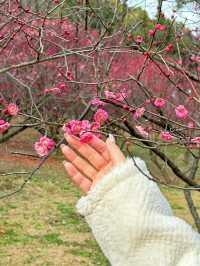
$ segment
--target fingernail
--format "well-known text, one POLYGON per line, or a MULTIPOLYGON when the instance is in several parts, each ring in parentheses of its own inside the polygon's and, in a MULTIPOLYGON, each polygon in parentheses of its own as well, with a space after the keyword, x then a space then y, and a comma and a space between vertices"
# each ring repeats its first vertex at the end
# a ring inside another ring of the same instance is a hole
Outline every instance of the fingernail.
POLYGON ((67 165, 67 161, 63 160, 65 161, 62 162, 65 167, 67 165))
POLYGON ((109 132, 109 137, 108 137, 111 142, 115 143, 115 139, 113 135, 110 133, 109 132))
POLYGON ((60 147, 62 150, 65 146, 65 144, 61 144, 60 147))

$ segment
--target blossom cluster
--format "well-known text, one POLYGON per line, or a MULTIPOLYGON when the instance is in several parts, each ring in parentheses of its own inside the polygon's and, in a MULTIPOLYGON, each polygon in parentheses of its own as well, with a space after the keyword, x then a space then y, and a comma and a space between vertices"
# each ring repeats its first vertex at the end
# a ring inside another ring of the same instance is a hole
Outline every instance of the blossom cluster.
POLYGON ((46 136, 42 136, 39 140, 39 141, 34 144, 35 151, 36 151, 38 155, 42 157, 48 155, 49 152, 54 148, 55 144, 55 142, 50 138, 46 136))
POLYGON ((166 25, 158 23, 157 23, 154 28, 149 30, 149 32, 148 32, 150 36, 153 36, 156 32, 157 31, 164 31, 166 29, 166 25))
POLYGON ((9 103, 3 111, 5 114, 8 114, 12 116, 16 116, 17 115, 19 111, 19 107, 14 103, 9 103))
POLYGON ((10 126, 10 123, 2 119, 0 119, 0 133, 4 133, 10 126))
MULTIPOLYGON (((166 25, 159 23, 158 23, 153 27, 155 28, 153 28, 148 31, 148 35, 150 36, 154 36, 156 33, 156 31, 161 31, 161 32, 165 31, 167 27, 166 26, 166 25)), ((134 39, 135 43, 139 45, 141 45, 144 41, 144 36, 140 35, 138 35, 134 37, 134 39)), ((162 50, 168 52, 172 51, 174 47, 172 43, 170 43, 162 50)), ((132 40, 133 38, 132 34, 129 31, 128 38, 130 40, 132 40)))
MULTIPOLYGON (((183 124, 188 126, 188 133, 192 132, 189 138, 192 142, 200 142, 199 136, 195 137, 195 133, 191 130, 195 125, 191 117, 193 106, 184 106, 187 101, 183 98, 179 98, 178 90, 169 86, 168 73, 178 81, 180 79, 180 87, 188 89, 189 85, 185 78, 181 81, 181 73, 167 64, 165 65, 161 63, 156 64, 156 59, 153 55, 164 51, 169 52, 173 50, 173 44, 164 39, 170 31, 170 26, 167 30, 164 20, 159 20, 160 23, 155 24, 151 29, 147 28, 152 44, 152 49, 146 50, 148 46, 140 47, 139 52, 131 53, 124 49, 114 55, 108 48, 113 44, 119 43, 121 37, 106 38, 112 41, 105 41, 104 45, 99 47, 106 47, 107 52, 100 53, 92 52, 86 61, 77 52, 76 56, 68 56, 67 61, 64 65, 61 60, 50 60, 40 64, 40 70, 35 63, 26 73, 24 68, 18 78, 29 86, 35 79, 33 94, 34 99, 48 94, 41 106, 39 110, 47 122, 46 126, 55 124, 55 128, 58 123, 51 123, 57 120, 62 121, 63 117, 67 112, 73 115, 83 109, 78 103, 86 101, 92 97, 97 97, 96 85, 99 81, 103 81, 101 88, 104 88, 104 95, 108 102, 118 102, 116 106, 123 104, 123 108, 129 112, 134 121, 136 130, 147 139, 153 127, 145 125, 146 119, 152 115, 148 111, 147 104, 151 103, 151 113, 155 112, 158 118, 161 112, 166 119, 166 123, 169 119, 177 119, 179 125, 183 124), (142 94, 133 83, 133 79, 130 79, 129 72, 133 77, 138 75, 138 69, 143 69, 141 77, 141 84, 144 83, 145 87, 150 89, 152 93, 152 99, 145 100, 144 104, 141 104, 142 94), (107 62, 111 62, 107 76, 105 80, 104 69, 107 62), (128 102, 138 104, 137 108, 128 105, 128 102), (95 77, 96 70, 100 77, 96 82, 95 77), (149 55, 148 62, 143 68, 147 55, 149 55), (68 93, 67 97, 62 97, 66 89, 68 93), (155 97, 154 90, 160 93, 155 97), (135 121, 143 117, 146 118, 141 121, 135 121), (40 79, 38 75, 38 68, 41 75, 40 79), (159 36, 163 37, 163 40, 159 40, 159 36), (78 101, 81 97, 85 101, 78 101), (57 97, 48 97, 50 94, 57 97), (99 65, 95 64, 99 59, 99 65), (144 54, 140 52, 144 50, 144 54), (134 97, 133 102, 131 97, 134 97)), ((22 61, 27 62, 35 56, 35 49, 33 49, 37 43, 33 41, 38 39, 40 34, 39 30, 44 23, 43 32, 44 36, 44 47, 43 55, 50 58, 55 55, 60 57, 62 50, 68 49, 72 51, 77 49, 81 51, 85 47, 92 47, 99 38, 98 30, 90 29, 88 24, 88 34, 85 34, 80 22, 78 33, 77 31, 76 24, 67 19, 46 19, 45 22, 41 19, 33 19, 29 24, 29 15, 32 14, 28 12, 22 16, 20 21, 15 20, 13 27, 23 25, 23 31, 17 32, 11 39, 11 43, 14 47, 11 52, 8 45, 4 50, 4 56, 7 60, 6 65, 19 65, 22 61), (7 56, 11 53, 12 56, 7 56)), ((79 136, 82 142, 90 142, 94 135, 101 136, 93 131, 100 131, 101 125, 108 120, 108 113, 104 110, 100 108, 95 113, 92 121, 86 120, 72 120, 63 125, 63 130, 69 134, 73 134, 79 136)), ((19 112, 19 108, 16 103, 11 102, 4 105, 2 111, 4 117, 0 121, 0 133, 6 132, 9 128, 11 123, 6 116, 16 116, 19 112)), ((54 141, 46 136, 44 136, 34 145, 38 154, 41 156, 47 155, 54 145, 54 141)), ((175 138, 175 134, 166 130, 159 129, 158 135, 161 140, 170 141, 175 138)), ((200 55, 196 51, 191 51, 188 60, 195 65, 195 71, 200 61, 200 55)), ((133 35, 129 34, 130 40, 139 45, 143 44, 148 37, 140 35, 133 35)), ((93 108, 100 107, 104 108, 107 103, 98 98, 94 98, 91 102, 93 108)), ((17 102, 25 98, 24 105, 27 104, 25 94, 21 94, 15 99, 15 85, 10 96, 17 102)), ((6 38, 7 30, 6 26, 0 34, 0 39, 6 38)), ((175 59, 163 56, 164 61, 175 61, 175 59)), ((11 87, 9 82, 2 85, 6 88, 11 87)), ((56 5, 63 1, 57 0, 52 0, 56 5)), ((13 13, 12 15, 17 18, 17 14, 13 13)), ((183 56, 183 63, 187 59, 183 56)), ((178 63, 182 62, 180 57, 178 63)), ((178 37, 176 41, 178 47, 178 37)), ((52 132, 47 128, 47 132, 52 132)))
POLYGON ((165 99, 161 98, 156 98, 154 101, 154 105, 157 107, 163 107, 165 105, 166 101, 165 99))
MULTIPOLYGON (((187 118, 189 113, 187 108, 183 105, 179 105, 175 107, 174 111, 177 118, 181 119, 185 119, 187 118)), ((146 110, 146 109, 144 106, 136 108, 136 109, 132 111, 130 107, 126 106, 124 106, 124 109, 126 109, 133 113, 133 117, 134 119, 138 119, 141 118, 146 110)), ((158 108, 163 108, 166 104, 166 100, 158 97, 153 100, 153 105, 158 108)), ((166 131, 161 131, 160 133, 160 137, 162 140, 169 141, 173 139, 173 135, 170 132, 166 131)), ((142 135, 142 136, 147 137, 150 135, 142 125, 138 125, 140 126, 136 126, 137 131, 142 135)), ((190 128, 194 128, 194 123, 193 121, 189 121, 187 124, 187 127, 190 128)), ((190 141, 196 142, 196 138, 195 138, 190 141)), ((149 104, 152 101, 148 101, 149 104)), ((147 104, 147 103, 148 102, 144 103, 147 104)))
MULTIPOLYGON (((9 103, 9 105, 8 103, 2 111, 3 113, 11 116, 15 116, 17 115, 19 111, 19 107, 14 103, 9 103)), ((9 122, 4 120, 5 119, 0 119, 0 134, 5 133, 3 132, 7 131, 10 126, 10 123, 9 122)))
POLYGON ((72 120, 67 123, 63 125, 63 131, 66 133, 76 135, 80 137, 80 141, 83 143, 87 143, 91 141, 93 137, 93 134, 97 135, 99 137, 101 136, 97 133, 94 133, 92 132, 100 128, 101 124, 107 121, 108 117, 108 113, 103 109, 99 108, 95 113, 93 119, 94 117, 94 121, 92 122, 91 122, 87 120, 72 120))
POLYGON ((66 89, 67 87, 65 82, 59 82, 56 86, 48 88, 45 88, 44 91, 45 94, 49 93, 56 94, 60 94, 65 91, 66 91, 66 89))

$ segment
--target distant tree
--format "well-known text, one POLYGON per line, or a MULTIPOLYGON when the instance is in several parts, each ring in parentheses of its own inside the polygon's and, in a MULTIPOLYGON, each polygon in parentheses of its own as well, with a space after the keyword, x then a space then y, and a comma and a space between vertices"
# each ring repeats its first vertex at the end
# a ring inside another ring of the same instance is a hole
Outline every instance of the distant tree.
POLYGON ((3 0, 0 6, 0 133, 0 143, 6 142, 12 137, 27 128, 32 128, 40 132, 41 137, 35 144, 35 151, 42 157, 38 166, 17 190, 1 197, 5 197, 19 191, 51 154, 64 140, 63 131, 79 136, 83 142, 89 141, 95 134, 102 138, 110 133, 114 134, 123 145, 127 153, 132 156, 131 146, 136 145, 141 146, 152 159, 152 152, 159 160, 159 164, 172 172, 179 180, 169 184, 155 176, 154 181, 180 189, 187 190, 187 201, 198 229, 200 232, 200 218, 193 203, 190 190, 200 190, 197 177, 200 158, 200 125, 199 121, 200 105, 200 71, 199 38, 195 35, 182 23, 176 23, 175 19, 166 19, 162 11, 162 1, 159 1, 157 17, 151 20, 145 11, 139 8, 131 8, 127 6, 127 1, 98 1, 93 0, 77 1, 60 0, 46 1, 17 1, 3 0), (170 152, 170 147, 175 147, 183 154, 189 154, 187 162, 177 160, 176 154, 170 152))

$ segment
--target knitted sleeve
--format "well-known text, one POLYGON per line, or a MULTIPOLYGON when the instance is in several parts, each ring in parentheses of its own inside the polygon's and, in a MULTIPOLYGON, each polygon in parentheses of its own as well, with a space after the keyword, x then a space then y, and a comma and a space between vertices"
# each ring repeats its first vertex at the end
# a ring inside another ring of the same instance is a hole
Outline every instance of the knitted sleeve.
MULTIPOLYGON (((97 183, 95 187, 85 196, 80 199, 76 206, 79 213, 85 217, 87 222, 91 228, 94 235, 103 252, 110 262, 112 266, 162 266, 195 266, 200 265, 200 236, 184 221, 174 216, 171 207, 160 191, 157 185, 142 174, 134 164, 132 160, 128 158, 125 162, 115 167, 97 183)), ((140 169, 147 174, 150 175, 143 161, 137 158, 135 158, 136 163, 140 169)))

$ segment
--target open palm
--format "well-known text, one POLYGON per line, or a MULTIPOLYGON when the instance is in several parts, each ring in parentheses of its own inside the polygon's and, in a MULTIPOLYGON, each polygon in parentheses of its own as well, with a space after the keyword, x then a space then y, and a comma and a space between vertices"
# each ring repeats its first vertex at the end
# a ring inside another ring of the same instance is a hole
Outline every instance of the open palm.
POLYGON ((105 142, 94 136, 89 144, 81 143, 78 137, 71 135, 64 135, 69 145, 61 145, 61 149, 68 162, 64 161, 64 165, 67 172, 75 184, 79 186, 84 192, 88 192, 96 183, 103 176, 114 166, 122 162, 125 158, 123 154, 115 143, 113 136, 110 136, 105 142))

